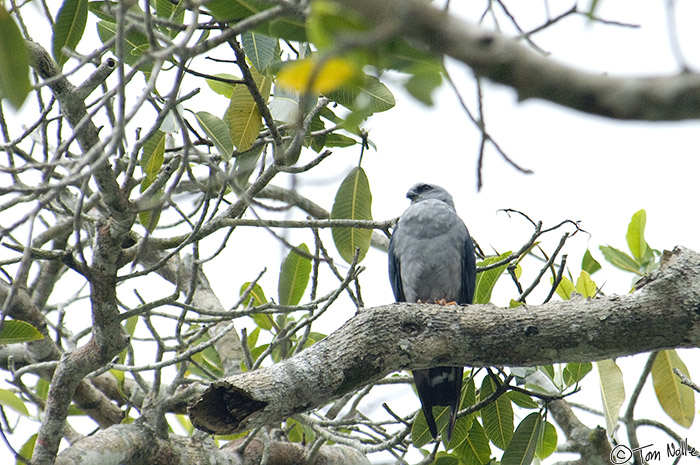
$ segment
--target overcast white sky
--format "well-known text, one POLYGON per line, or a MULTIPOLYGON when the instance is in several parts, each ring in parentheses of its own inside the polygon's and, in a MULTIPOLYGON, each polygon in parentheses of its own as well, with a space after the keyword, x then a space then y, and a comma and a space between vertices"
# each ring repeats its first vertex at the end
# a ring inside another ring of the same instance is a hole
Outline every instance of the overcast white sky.
MULTIPOLYGON (((514 91, 486 83, 484 99, 487 129, 515 162, 534 171, 529 177, 513 170, 490 149, 484 163, 484 187, 477 193, 475 170, 479 137, 448 87, 441 88, 435 95, 436 106, 428 109, 394 86, 397 108, 373 117, 367 126, 379 151, 366 153, 362 161, 372 186, 374 219, 396 218, 408 205, 405 193, 414 182, 425 181, 442 185, 453 194, 458 211, 484 250, 516 250, 532 233, 526 221, 496 213, 500 208, 515 208, 550 226, 565 219, 578 220, 591 237, 579 234, 567 246, 571 271, 577 277, 583 252, 589 246, 597 260, 604 262, 597 246, 607 244, 626 249, 624 237, 629 219, 640 207, 647 210, 647 242, 656 249, 669 249, 678 244, 700 251, 700 221, 696 212, 699 189, 698 122, 662 123, 619 122, 582 114, 541 101, 517 102, 514 91)), ((670 50, 666 19, 665 1, 601 0, 600 17, 642 26, 635 29, 588 23, 584 18, 571 17, 547 31, 534 36, 534 40, 557 59, 583 69, 618 75, 651 75, 675 73, 680 69, 670 50)), ((300 191, 330 210, 343 166, 349 169, 357 163, 357 150, 341 150, 313 172, 314 184, 301 178, 300 191)), ((365 302, 368 307, 393 301, 387 276, 385 254, 372 250, 363 264, 367 267, 362 279, 365 302)), ((700 66, 699 3, 692 0, 679 0, 677 10, 680 42, 688 64, 700 66)), ((251 280, 259 270, 235 266, 208 275, 226 306, 234 300, 241 283, 251 280)), ((542 23, 546 18, 542 0, 509 2, 512 13, 526 30, 542 23)), ((604 263, 604 270, 592 276, 599 285, 605 282, 605 293, 626 293, 632 277, 612 270, 604 263)), ((464 65, 450 63, 449 68, 468 102, 474 102, 475 91, 464 65)), ((246 258, 238 245, 252 237, 253 231, 237 231, 223 257, 230 264, 246 258)), ((348 308, 327 317, 323 323, 329 332, 353 313, 348 308)), ((262 283, 268 295, 276 295, 277 269, 270 268, 262 283)), ((467 18, 476 19, 482 8, 466 9, 465 2, 451 2, 467 18)), ((683 352, 691 374, 698 374, 696 352, 683 352)), ((397 397, 393 387, 379 389, 377 404, 397 397)), ((572 1, 549 1, 553 15, 570 8, 572 1)), ((644 404, 651 416, 665 420, 654 399, 644 404)), ((504 286, 494 302, 506 304, 512 296, 512 289, 504 286)), ((204 88, 200 100, 205 108, 217 97, 204 88)), ((590 382, 585 398, 597 403, 598 391, 590 382)), ((628 394, 636 380, 634 370, 625 371, 628 394)), ((416 398, 411 403, 393 408, 404 413, 417 406, 416 398)), ((279 244, 269 237, 270 249, 278 256, 279 244)), ((646 440, 659 443, 668 439, 656 434, 646 440)), ((623 360, 620 365, 633 368, 638 362, 623 360)), ((558 241, 560 234, 553 234, 549 243, 558 241)), ((0 463, 7 452, 0 446, 0 463)), ((505 20, 499 21, 506 31, 510 31, 505 20)))

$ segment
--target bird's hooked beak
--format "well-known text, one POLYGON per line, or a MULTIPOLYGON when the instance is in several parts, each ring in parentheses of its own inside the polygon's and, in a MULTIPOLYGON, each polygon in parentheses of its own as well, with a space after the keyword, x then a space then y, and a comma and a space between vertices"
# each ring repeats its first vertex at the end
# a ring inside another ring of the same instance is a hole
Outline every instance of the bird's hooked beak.
POLYGON ((412 203, 418 198, 419 194, 415 189, 411 188, 406 194, 406 197, 411 200, 412 203))

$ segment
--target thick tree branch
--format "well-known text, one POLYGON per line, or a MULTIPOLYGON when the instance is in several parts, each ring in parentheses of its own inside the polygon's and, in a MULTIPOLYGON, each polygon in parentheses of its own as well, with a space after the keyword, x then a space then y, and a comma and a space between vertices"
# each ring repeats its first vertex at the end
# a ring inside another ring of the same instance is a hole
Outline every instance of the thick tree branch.
MULTIPOLYGON (((116 278, 123 240, 133 225, 135 213, 130 210, 128 199, 117 183, 114 172, 107 162, 109 154, 103 150, 105 146, 98 137, 98 130, 87 111, 81 93, 64 76, 43 47, 28 40, 33 68, 51 89, 54 96, 61 104, 62 113, 74 131, 75 137, 83 152, 83 163, 90 166, 90 171, 98 187, 102 199, 109 209, 109 218, 99 223, 96 242, 88 277, 91 286, 90 299, 92 311, 92 337, 89 342, 73 351, 63 354, 54 372, 32 460, 36 464, 53 463, 63 431, 70 401, 85 375, 107 363, 127 345, 128 337, 120 324, 116 302, 116 278)), ((57 196, 61 189, 55 188, 48 195, 57 196)))
POLYGON ((567 438, 566 447, 568 452, 577 452, 581 454, 581 458, 577 461, 567 462, 573 465, 605 465, 610 463, 610 458, 611 446, 608 440, 606 431, 601 426, 591 429, 584 425, 576 416, 565 399, 559 399, 549 402, 549 410, 557 423, 564 432, 567 438))
MULTIPOLYGON (((166 437, 160 437, 141 421, 130 424, 116 425, 84 439, 60 453, 55 461, 56 465, 74 465, 102 463, 140 464, 151 463, 158 465, 193 465, 217 463, 233 465, 261 464, 261 457, 264 445, 261 440, 253 439, 242 452, 237 450, 242 440, 232 442, 220 449, 212 439, 200 440, 173 435, 166 437)), ((341 445, 325 446, 320 447, 314 461, 309 465, 369 465, 367 458, 356 449, 341 445)), ((303 444, 270 440, 268 465, 292 465, 304 463, 306 448, 303 444)))
POLYGON ((490 366, 495 365, 522 366, 545 365, 560 362, 580 362, 604 359, 663 349, 700 346, 700 254, 678 246, 673 252, 666 252, 660 269, 639 285, 636 293, 589 300, 582 299, 509 309, 488 305, 476 305, 460 307, 402 303, 368 309, 360 313, 331 335, 292 358, 270 367, 222 379, 212 384, 205 393, 190 409, 191 420, 200 429, 221 434, 245 430, 283 420, 291 415, 312 409, 398 370, 422 368, 440 365, 490 366))
POLYGON ((581 71, 555 61, 536 52, 517 41, 463 20, 420 0, 389 0, 378 2, 371 0, 334 0, 352 11, 357 12, 370 22, 379 26, 397 21, 400 35, 421 42, 437 53, 447 55, 471 67, 476 74, 515 89, 520 99, 539 98, 587 113, 625 120, 667 121, 700 118, 700 75, 684 72, 674 76, 640 78, 618 77, 581 71))

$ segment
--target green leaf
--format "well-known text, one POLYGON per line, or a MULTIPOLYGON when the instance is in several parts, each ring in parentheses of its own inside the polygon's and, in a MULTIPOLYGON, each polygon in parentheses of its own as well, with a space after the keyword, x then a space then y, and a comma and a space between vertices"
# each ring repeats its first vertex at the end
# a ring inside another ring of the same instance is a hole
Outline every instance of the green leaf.
POLYGON ((24 416, 27 417, 29 416, 29 412, 26 407, 23 400, 14 394, 12 391, 4 389, 0 389, 0 405, 11 408, 11 409, 24 416))
POLYGON ((436 454, 435 462, 434 460, 433 465, 460 465, 460 461, 458 457, 452 454, 450 454, 444 451, 441 451, 436 454))
POLYGON ((581 267, 583 271, 585 271, 591 275, 602 268, 600 264, 591 254, 589 249, 587 249, 582 260, 582 264, 581 267))
MULTIPOLYGON (((261 354, 269 348, 269 344, 262 344, 262 345, 252 348, 251 347, 250 353, 251 351, 251 356, 254 362, 259 358, 261 354)), ((241 364, 242 370, 245 366, 245 364, 243 361, 241 364)), ((258 329, 260 328, 255 328, 258 329)), ((246 370, 247 372, 247 367, 246 370)))
MULTIPOLYGON (((124 38, 124 54, 123 58, 124 62, 133 67, 137 63, 144 53, 149 47, 149 42, 147 36, 136 30, 130 30, 124 38)), ((116 23, 105 21, 101 21, 97 23, 98 35, 101 41, 105 44, 112 40, 116 36, 117 27, 116 23)), ((140 64, 139 69, 147 72, 152 69, 153 63, 151 60, 147 60, 140 64)), ((112 52, 116 50, 114 44, 109 47, 112 52)))
MULTIPOLYGON (((508 396, 502 396, 490 403, 481 410, 481 413, 484 429, 488 438, 500 449, 505 450, 511 440, 513 433, 513 412, 512 405, 508 396)), ((486 376, 482 383, 480 391, 480 400, 485 399, 495 391, 497 386, 496 382, 492 376, 486 376)))
POLYGON ((420 66, 411 70, 411 76, 404 86, 409 93, 418 100, 426 105, 433 106, 432 92, 442 84, 442 75, 439 68, 431 66, 420 66))
POLYGON ((311 331, 308 335, 304 348, 307 348, 316 343, 326 338, 328 336, 325 334, 311 331))
POLYGON ((0 4, 0 98, 7 98, 9 102, 15 109, 19 109, 22 105, 32 88, 29 78, 29 71, 30 59, 26 44, 17 25, 2 4, 0 4))
MULTIPOLYGON (((275 88, 274 95, 269 104, 270 111, 273 117, 277 121, 281 121, 287 123, 295 123, 298 118, 299 106, 299 93, 292 90, 287 90, 279 86, 275 88)), ((311 130, 313 131, 318 130, 316 121, 321 120, 317 115, 312 122, 311 130)))
POLYGON ((306 29, 304 22, 290 17, 280 17, 282 18, 277 18, 271 21, 267 30, 268 34, 273 37, 276 37, 290 41, 305 42, 307 41, 306 29))
POLYGON ((49 381, 39 378, 36 383, 34 387, 34 391, 37 396, 42 399, 46 400, 47 398, 48 392, 50 385, 49 381))
MULTIPOLYGON (((311 137, 308 133, 305 137, 305 143, 308 147, 309 144, 315 152, 320 153, 325 146, 326 140, 327 135, 325 134, 318 136, 311 137)), ((310 128, 310 132, 319 131, 325 129, 325 125, 320 116, 316 116, 311 122, 310 128)))
MULTIPOLYGON (((446 442, 446 434, 442 438, 446 450, 457 449, 467 439, 468 433, 472 426, 476 415, 471 414, 457 419, 451 438, 448 444, 446 442)), ((468 381, 463 384, 460 396, 461 399, 459 407, 459 411, 476 404, 475 384, 468 372, 465 376, 468 381)))
POLYGON ((326 106, 326 107, 322 108, 320 112, 320 116, 321 116, 329 121, 333 122, 335 124, 341 124, 343 121, 343 119, 336 115, 331 109, 326 106))
MULTIPOLYGON (((509 263, 506 263, 500 266, 483 272, 477 273, 475 294, 474 301, 475 304, 486 304, 490 302, 493 289, 509 263)), ((495 257, 488 257, 476 265, 482 267, 495 263, 508 257, 513 253, 509 251, 495 257)))
POLYGON ((570 386, 581 381, 592 369, 592 363, 589 362, 579 363, 572 362, 567 364, 564 369, 562 374, 563 376, 563 380, 566 386, 570 386))
MULTIPOLYGON (((278 286, 279 302, 282 305, 297 305, 300 301, 306 289, 312 268, 312 264, 310 259, 297 253, 294 249, 290 251, 281 266, 278 286)), ((299 249, 309 255, 309 248, 303 243, 298 246, 299 249)))
MULTIPOLYGON (((32 457, 34 451, 36 440, 38 436, 37 434, 33 434, 33 435, 29 437, 27 441, 22 445, 18 452, 22 457, 28 460, 32 457)), ((16 462, 17 465, 22 465, 27 462, 17 459, 16 462)))
POLYGON ((646 241, 644 237, 644 233, 646 222, 646 211, 643 208, 635 213, 632 217, 627 230, 626 238, 629 249, 639 264, 643 264, 646 253, 647 245, 646 241))
POLYGON ((65 47, 74 51, 83 36, 87 20, 88 8, 88 0, 64 0, 53 26, 53 42, 52 47, 53 55, 59 66, 62 67, 70 57, 62 53, 62 48, 65 47))
POLYGON ((549 364, 551 365, 547 365, 539 366, 539 370, 543 373, 547 375, 547 377, 553 381, 554 382, 556 377, 556 373, 553 365, 549 364))
MULTIPOLYGON (((243 306, 244 308, 260 306, 268 302, 268 301, 260 285, 256 283, 246 298, 243 302, 243 306)), ((274 324, 271 315, 262 313, 256 314, 251 314, 257 326, 267 331, 271 330, 274 324)), ((251 282, 246 282, 240 287, 239 295, 243 295, 244 291, 250 286, 251 282)))
POLYGON ((625 394, 622 373, 620 369, 616 364, 614 360, 601 360, 596 363, 598 370, 600 381, 601 394, 608 435, 613 435, 618 425, 619 413, 620 408, 625 398, 625 394))
MULTIPOLYGON (((183 25, 184 21, 184 17, 186 10, 183 6, 183 0, 181 0, 175 3, 171 0, 156 0, 156 13, 159 18, 162 18, 172 23, 183 25)), ((164 26, 160 26, 161 30, 168 34, 170 38, 176 37, 180 31, 176 28, 171 29, 170 27, 164 26)))
POLYGON ((255 171, 257 163, 262 153, 263 146, 261 144, 255 148, 251 149, 236 156, 232 175, 233 183, 240 188, 245 187, 252 173, 255 171))
POLYGON ((677 367, 687 378, 688 369, 675 350, 665 350, 657 353, 651 371, 654 389, 662 408, 674 421, 685 428, 689 428, 693 423, 695 412, 694 391, 689 386, 682 384, 679 378, 673 373, 673 369, 677 367))
MULTIPOLYGON (((192 355, 192 359, 197 363, 188 365, 189 371, 203 378, 210 376, 207 372, 212 373, 218 377, 223 376, 222 363, 215 348, 213 346, 209 346, 201 352, 192 355), (200 367, 206 369, 204 370, 200 369, 200 367)), ((198 344, 203 343, 209 340, 209 336, 205 334, 205 335, 195 341, 194 344, 198 344)))
POLYGON ((11 320, 7 319, 4 322, 0 331, 0 344, 9 344, 29 342, 43 339, 44 337, 37 329, 27 322, 16 320, 11 320))
MULTIPOLYGON (((141 193, 145 192, 149 186, 153 183, 161 169, 164 159, 166 133, 158 130, 144 143, 140 163, 141 169, 145 176, 141 183, 140 188, 141 193)), ((138 213, 139 223, 151 232, 154 230, 158 223, 160 216, 160 210, 146 209, 138 213)), ((157 205, 163 192, 160 190, 154 194, 152 205, 157 205)))
POLYGON ((362 79, 362 84, 348 84, 328 94, 327 97, 353 111, 365 110, 370 114, 385 111, 395 107, 395 100, 393 95, 386 86, 375 77, 366 74, 362 79))
MULTIPOLYGON (((240 152, 247 151, 253 144, 257 138, 262 125, 262 118, 258 107, 249 91, 247 86, 243 85, 239 85, 234 88, 229 105, 224 116, 224 120, 228 125, 232 142, 240 152)), ((271 86, 271 80, 258 72, 254 68, 250 68, 251 73, 260 93, 265 101, 269 98, 271 86)))
MULTIPOLYGON (((212 13, 216 19, 223 22, 232 21, 236 22, 274 6, 272 3, 253 0, 212 0, 207 2, 206 6, 212 13)), ((305 27, 303 21, 288 17, 274 19, 268 23, 263 23, 255 29, 263 32, 267 32, 272 36, 294 41, 306 41, 305 27)))
POLYGON ((597 288, 596 284, 592 281, 589 274, 585 271, 581 271, 581 274, 577 280, 576 285, 576 291, 584 297, 589 298, 593 298, 597 293, 597 288))
POLYGON ((624 252, 610 246, 600 246, 600 249, 605 259, 613 265, 621 270, 631 272, 641 276, 642 274, 639 270, 639 264, 634 259, 624 252))
POLYGON ((164 160, 166 133, 158 130, 144 143, 140 163, 142 171, 148 181, 147 186, 151 184, 156 179, 164 160))
POLYGON ((278 39, 267 36, 267 35, 252 31, 246 31, 241 36, 241 42, 246 55, 256 70, 262 73, 270 64, 274 62, 277 57, 275 52, 278 44, 278 39))
POLYGON ((247 337, 248 348, 250 349, 254 348, 257 343, 259 337, 260 331, 260 327, 256 327, 247 337))
MULTIPOLYGON (((160 207, 159 209, 154 208, 143 210, 138 212, 139 223, 151 233, 155 230, 159 222, 161 211, 160 207)), ((154 193, 153 200, 154 205, 159 202, 163 193, 163 189, 159 189, 158 191, 154 193)), ((141 190, 142 192, 146 190, 145 183, 146 180, 144 179, 141 184, 141 190)))
MULTIPOLYGON (((415 447, 420 447, 432 441, 433 439, 428 427, 423 410, 421 409, 415 419, 411 429, 411 435, 412 441, 415 447)), ((432 410, 438 432, 439 433, 445 429, 447 425, 449 417, 449 410, 447 407, 435 406, 432 410)))
POLYGON ((481 424, 474 420, 466 438, 455 451, 465 465, 486 465, 490 460, 491 450, 489 445, 489 441, 481 424))
POLYGON ((529 409, 535 409, 540 407, 538 403, 529 395, 522 392, 516 391, 509 391, 506 395, 509 397, 511 401, 517 405, 522 408, 529 409))
MULTIPOLYGON (((139 319, 138 314, 130 317, 125 321, 124 326, 126 331, 129 336, 133 336, 139 319)), ((123 364, 126 358, 128 352, 128 348, 126 348, 118 355, 118 363, 123 364)), ((122 383, 123 385, 123 378, 124 372, 117 370, 111 370, 117 378, 121 377, 122 383)))
MULTIPOLYGON (((562 277, 562 279, 557 287, 556 292, 563 300, 568 300, 571 298, 571 294, 575 291, 575 287, 573 283, 566 277, 562 277)), ((555 278, 551 278, 552 284, 555 278)))
POLYGON ((224 121, 213 115, 205 111, 196 112, 196 118, 199 125, 213 143, 219 152, 226 161, 230 161, 233 151, 233 143, 231 139, 228 126, 224 121))
POLYGON ((537 446, 536 454, 538 458, 543 459, 551 455, 556 449, 558 441, 558 437, 556 429, 551 423, 545 422, 543 427, 540 432, 540 439, 537 446))
MULTIPOLYGON (((229 99, 232 97, 233 91, 238 84, 229 83, 214 79, 206 79, 207 84, 212 90, 218 94, 222 95, 229 99)), ((212 76, 217 77, 224 79, 232 80, 241 80, 241 78, 237 76, 231 74, 225 73, 217 73, 212 76)))
POLYGON ((325 147, 346 147, 351 146, 357 144, 356 140, 350 137, 340 134, 334 133, 325 135, 325 147))
MULTIPOLYGON (((331 213, 331 219, 372 220, 371 208, 372 198, 369 182, 364 170, 360 167, 354 167, 342 182, 336 194, 331 213)), ((370 247, 372 229, 333 227, 332 236, 337 249, 341 256, 346 261, 351 264, 357 247, 359 249, 358 263, 362 261, 370 247)))
POLYGON ((288 438, 290 442, 295 442, 299 443, 305 441, 312 442, 316 436, 316 434, 313 429, 306 425, 302 424, 291 418, 286 419, 287 432, 288 438))
POLYGON ((502 457, 501 461, 501 465, 529 465, 532 461, 534 457, 540 437, 540 432, 543 425, 543 419, 539 413, 531 413, 522 420, 516 429, 511 440, 502 457))
POLYGON ((329 48, 335 45, 338 37, 345 35, 357 35, 367 31, 369 27, 356 12, 350 11, 335 3, 324 1, 315 1, 311 3, 311 10, 307 17, 306 24, 309 40, 319 49, 329 48))
MULTIPOLYGON (((411 433, 411 439, 415 447, 421 447, 433 440, 432 436, 430 432, 422 408, 417 415, 412 426, 411 433)), ((445 449, 452 449, 458 447, 465 439, 468 431, 471 427, 474 416, 470 415, 458 419, 449 444, 445 449)), ((460 410, 469 407, 475 403, 475 386, 473 380, 470 380, 462 385, 461 395, 460 410)), ((449 409, 445 407, 433 407, 433 414, 436 421, 436 426, 439 433, 443 432, 448 425, 449 417, 449 409)), ((446 436, 442 436, 443 444, 446 440, 446 436)))
MULTIPOLYGON (((262 305, 268 302, 268 301, 260 285, 256 283, 251 290, 246 298, 242 303, 244 308, 247 308, 250 304, 250 306, 255 307, 262 305), (254 301, 251 303, 251 299, 254 301)), ((251 282, 246 282, 241 286, 240 290, 239 295, 243 295, 246 289, 250 286, 251 282)))
POLYGON ((424 414, 425 413, 421 409, 416 416, 411 428, 411 439, 412 443, 415 447, 419 448, 429 443, 432 439, 424 414))
POLYGON ((88 2, 88 10, 102 20, 113 23, 117 22, 116 12, 118 11, 119 6, 118 2, 114 1, 98 0, 100 1, 92 1, 88 2))
POLYGON ((212 0, 206 3, 206 8, 210 10, 216 19, 221 21, 238 20, 248 17, 272 6, 271 4, 256 0, 212 0))
POLYGON ((380 58, 384 60, 381 64, 386 68, 395 70, 404 73, 413 74, 415 70, 430 68, 442 71, 443 67, 441 58, 432 53, 427 48, 418 49, 403 39, 396 38, 386 43, 386 55, 380 58))

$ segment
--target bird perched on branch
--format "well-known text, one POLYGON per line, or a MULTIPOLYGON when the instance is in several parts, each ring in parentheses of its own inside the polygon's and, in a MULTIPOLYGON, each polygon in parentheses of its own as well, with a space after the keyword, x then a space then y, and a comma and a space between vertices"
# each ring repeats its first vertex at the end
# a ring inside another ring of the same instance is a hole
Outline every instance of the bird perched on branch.
MULTIPOLYGON (((396 302, 446 303, 472 304, 475 288, 476 270, 474 246, 466 226, 456 213, 452 197, 445 189, 435 185, 420 183, 412 186, 406 195, 412 203, 400 218, 389 243, 389 275, 396 302)), ((438 432, 432 410, 437 405, 450 407, 450 417, 447 432, 448 442, 451 437, 459 407, 463 373, 463 367, 442 367, 414 370, 413 375, 426 420, 433 438, 437 438, 438 432)))

